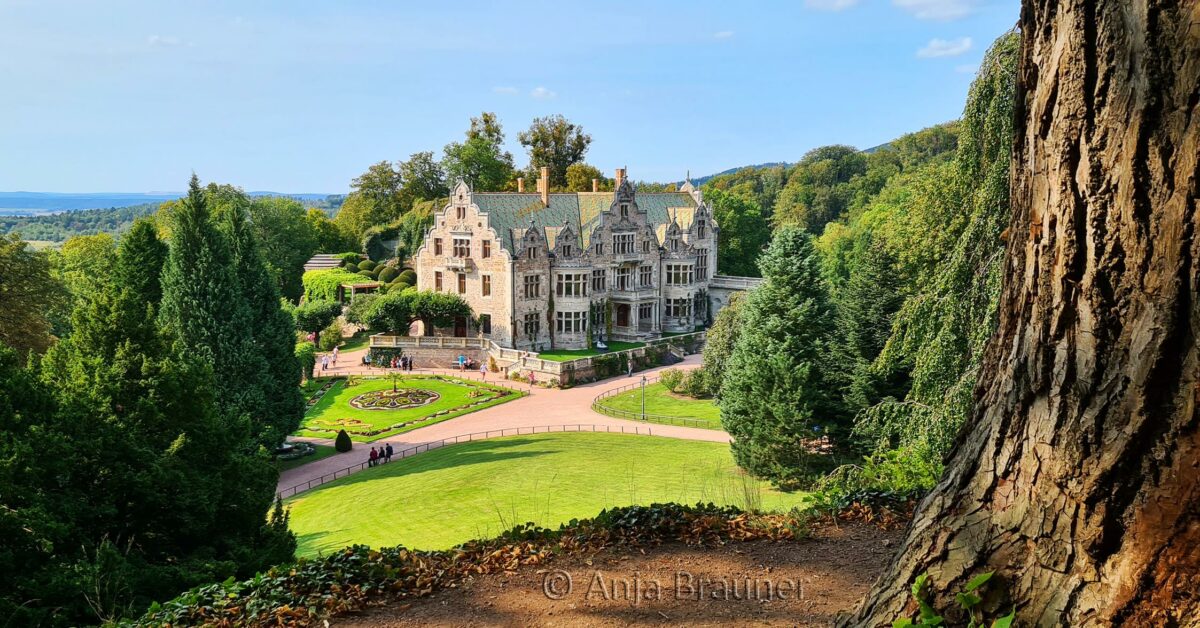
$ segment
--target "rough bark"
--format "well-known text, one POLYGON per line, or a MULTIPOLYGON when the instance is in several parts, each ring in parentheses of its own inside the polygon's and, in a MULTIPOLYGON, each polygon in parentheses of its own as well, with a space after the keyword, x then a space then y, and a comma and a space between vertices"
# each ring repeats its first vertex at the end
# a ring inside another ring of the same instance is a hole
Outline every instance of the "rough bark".
POLYGON ((885 625, 913 607, 908 588, 917 575, 928 571, 938 609, 956 608, 953 596, 971 576, 994 569, 1002 585, 995 608, 1015 607, 1021 625, 1200 625, 1200 433, 1197 338, 1200 328, 1197 224, 1200 136, 1200 0, 1025 0, 1021 18, 1022 44, 1012 182, 1012 207, 999 326, 987 349, 973 413, 955 445, 942 481, 922 503, 896 557, 848 625, 885 625))

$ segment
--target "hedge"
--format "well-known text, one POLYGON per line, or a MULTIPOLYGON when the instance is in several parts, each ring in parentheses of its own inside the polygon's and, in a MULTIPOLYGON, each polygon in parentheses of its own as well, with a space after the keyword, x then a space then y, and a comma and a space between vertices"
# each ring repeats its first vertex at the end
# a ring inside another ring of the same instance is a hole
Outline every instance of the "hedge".
POLYGON ((370 278, 354 273, 340 269, 313 270, 305 272, 302 279, 305 292, 305 298, 309 300, 337 300, 338 289, 341 284, 355 285, 373 282, 370 278))

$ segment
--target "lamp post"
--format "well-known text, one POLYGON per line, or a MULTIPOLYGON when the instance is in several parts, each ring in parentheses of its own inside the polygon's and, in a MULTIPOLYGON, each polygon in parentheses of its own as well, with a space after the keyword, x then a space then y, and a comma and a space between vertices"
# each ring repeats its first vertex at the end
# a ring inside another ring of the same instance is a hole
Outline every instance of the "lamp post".
POLYGON ((647 382, 647 378, 644 374, 641 378, 641 417, 644 422, 646 420, 645 401, 645 387, 647 382))

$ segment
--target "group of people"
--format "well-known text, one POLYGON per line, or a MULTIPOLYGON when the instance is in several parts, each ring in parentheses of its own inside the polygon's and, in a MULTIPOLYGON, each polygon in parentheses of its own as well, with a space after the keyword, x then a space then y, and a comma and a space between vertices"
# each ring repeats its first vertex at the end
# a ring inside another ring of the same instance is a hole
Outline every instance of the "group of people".
POLYGON ((322 356, 321 365, 322 373, 330 368, 331 365, 336 367, 339 351, 338 347, 334 347, 332 351, 322 356))
POLYGON ((394 453, 392 444, 388 443, 378 448, 372 447, 369 455, 368 466, 373 467, 386 462, 389 462, 394 453))
POLYGON ((393 356, 390 361, 390 368, 397 369, 409 372, 413 371, 413 359, 409 356, 401 355, 399 356, 393 356))

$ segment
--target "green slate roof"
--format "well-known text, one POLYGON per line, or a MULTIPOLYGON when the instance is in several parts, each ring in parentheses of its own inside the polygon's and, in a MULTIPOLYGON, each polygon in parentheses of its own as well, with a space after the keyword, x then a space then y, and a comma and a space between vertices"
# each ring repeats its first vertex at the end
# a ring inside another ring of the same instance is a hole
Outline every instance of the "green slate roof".
MULTIPOLYGON (((544 206, 538 193, 475 193, 471 198, 481 211, 488 214, 490 226, 499 234, 502 246, 511 252, 515 251, 514 241, 530 226, 530 220, 536 228, 554 228, 550 236, 554 237, 565 222, 582 235, 582 247, 588 248, 591 233, 598 224, 600 215, 611 207, 615 196, 613 192, 583 192, 579 193, 553 193, 549 195, 549 206, 544 206)), ((690 225, 696 206, 695 200, 690 194, 682 192, 642 193, 635 195, 635 202, 641 210, 646 212, 650 225, 666 225, 674 214, 682 229, 690 225)))

